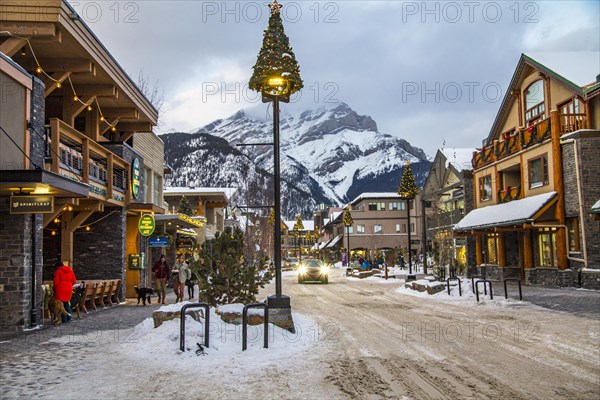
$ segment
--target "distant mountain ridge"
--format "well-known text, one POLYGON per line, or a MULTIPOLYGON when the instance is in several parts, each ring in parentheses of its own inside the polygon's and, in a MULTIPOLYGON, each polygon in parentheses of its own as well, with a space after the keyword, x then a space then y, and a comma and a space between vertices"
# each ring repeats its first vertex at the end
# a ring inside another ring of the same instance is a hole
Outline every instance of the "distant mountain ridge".
MULTIPOLYGON (((411 146, 406 140, 378 131, 376 122, 369 116, 359 115, 345 103, 340 103, 334 107, 306 111, 297 116, 282 113, 280 120, 282 195, 282 216, 294 218, 299 211, 307 218, 318 204, 339 205, 345 204, 364 192, 396 191, 406 161, 410 162, 417 184, 422 186, 431 165, 422 149, 411 146)), ((160 136, 165 144, 166 159, 176 172, 165 181, 168 186, 184 186, 191 182, 201 186, 238 187, 239 191, 237 201, 267 204, 272 204, 272 169, 273 151, 272 146, 253 146, 235 147, 242 143, 263 143, 272 142, 272 120, 257 120, 242 110, 227 118, 217 120, 191 133, 169 133, 160 136)))

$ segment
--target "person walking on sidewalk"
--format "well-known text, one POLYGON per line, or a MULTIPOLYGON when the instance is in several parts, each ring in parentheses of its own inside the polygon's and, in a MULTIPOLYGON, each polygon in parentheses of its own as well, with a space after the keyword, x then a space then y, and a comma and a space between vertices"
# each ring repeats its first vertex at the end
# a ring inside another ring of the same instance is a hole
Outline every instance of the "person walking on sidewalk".
POLYGON ((166 290, 167 281, 170 275, 170 268, 167 262, 164 254, 161 254, 160 258, 154 265, 152 269, 153 274, 155 278, 158 297, 158 303, 165 304, 166 290))
POLYGON ((185 292, 186 282, 191 279, 191 272, 187 263, 186 263, 183 255, 180 255, 178 258, 174 268, 178 269, 178 273, 175 279, 174 286, 178 286, 178 290, 176 290, 177 298, 176 302, 183 301, 185 292))

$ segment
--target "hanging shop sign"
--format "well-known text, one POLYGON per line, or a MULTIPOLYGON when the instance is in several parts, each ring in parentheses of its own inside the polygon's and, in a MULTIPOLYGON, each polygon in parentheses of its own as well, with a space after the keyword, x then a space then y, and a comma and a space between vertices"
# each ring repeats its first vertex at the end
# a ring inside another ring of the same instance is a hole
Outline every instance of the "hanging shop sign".
POLYGON ((148 246, 151 247, 168 247, 168 237, 160 237, 156 238, 148 238, 148 246))
POLYGON ((25 214, 48 213, 54 213, 54 196, 50 195, 38 196, 26 195, 28 196, 19 196, 15 195, 10 197, 10 214, 25 214))
POLYGON ((140 234, 144 236, 149 236, 154 232, 155 228, 155 220, 152 214, 145 214, 140 218, 139 223, 138 225, 140 234))
POLYGON ((132 195, 134 200, 139 200, 140 194, 140 162, 138 158, 134 158, 131 165, 131 189, 132 195))

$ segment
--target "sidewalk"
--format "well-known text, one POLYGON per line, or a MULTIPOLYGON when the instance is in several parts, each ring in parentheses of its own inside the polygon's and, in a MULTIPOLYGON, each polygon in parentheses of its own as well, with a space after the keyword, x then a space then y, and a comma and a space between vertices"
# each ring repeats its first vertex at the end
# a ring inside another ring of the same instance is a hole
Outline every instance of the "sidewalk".
MULTIPOLYGON (((106 331, 113 335, 116 339, 125 337, 133 332, 133 328, 147 318, 151 318, 153 312, 163 305, 156 303, 157 297, 155 294, 152 298, 152 305, 137 305, 137 298, 130 298, 116 306, 110 306, 96 310, 90 309, 88 314, 81 312, 82 319, 78 319, 75 313, 71 322, 57 326, 53 325, 49 319, 45 319, 45 325, 33 330, 22 332, 0 332, 0 355, 4 355, 9 352, 35 344, 42 344, 51 338, 79 334, 84 334, 90 338, 99 335, 106 331)), ((166 305, 175 303, 176 298, 172 288, 167 288, 166 305)), ((199 292, 196 290, 196 297, 199 292)))

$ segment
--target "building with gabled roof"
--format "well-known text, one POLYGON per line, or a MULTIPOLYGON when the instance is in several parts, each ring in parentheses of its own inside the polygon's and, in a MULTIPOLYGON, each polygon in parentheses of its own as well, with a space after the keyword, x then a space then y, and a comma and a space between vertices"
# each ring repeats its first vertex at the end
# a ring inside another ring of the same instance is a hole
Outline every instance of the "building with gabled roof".
POLYGON ((532 284, 600 288, 600 227, 590 211, 600 196, 600 129, 600 53, 560 53, 522 54, 492 127, 481 148, 473 153, 474 210, 467 214, 454 228, 455 232, 475 239, 476 272, 492 278, 518 277, 532 284))

